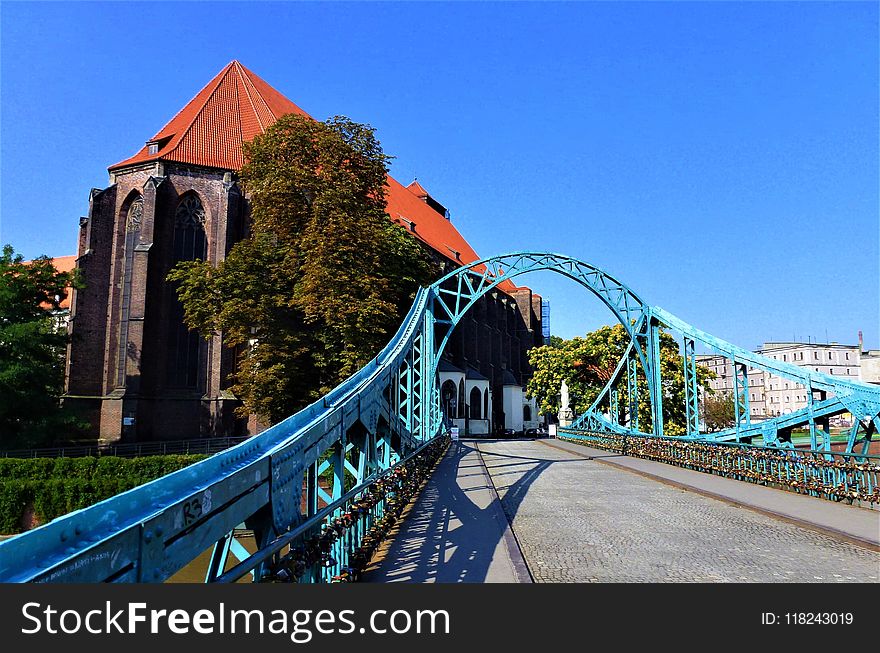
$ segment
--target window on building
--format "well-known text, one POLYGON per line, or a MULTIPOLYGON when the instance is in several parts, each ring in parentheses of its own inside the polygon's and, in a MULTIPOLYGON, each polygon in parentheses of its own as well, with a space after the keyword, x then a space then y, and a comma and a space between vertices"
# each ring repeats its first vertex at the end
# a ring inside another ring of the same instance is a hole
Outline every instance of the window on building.
POLYGON ((850 353, 848 352, 845 353, 845 358, 846 360, 850 360, 850 353))
POLYGON ((523 408, 523 418, 524 422, 528 422, 532 420, 531 413, 531 407, 528 405, 524 405, 523 408))
POLYGON ((124 261, 122 275, 122 288, 121 301, 119 345, 117 367, 117 387, 124 387, 126 383, 126 360, 128 349, 128 327, 131 301, 134 249, 139 240, 144 203, 142 196, 137 196, 130 203, 125 214, 125 230, 124 261))
POLYGON ((487 387, 484 392, 484 419, 490 419, 489 398, 489 391, 487 387))
POLYGON ((464 380, 462 379, 459 383, 458 400, 457 413, 459 418, 465 418, 465 408, 466 404, 465 399, 465 389, 464 380))
POLYGON ((819 354, 818 352, 814 352, 814 360, 818 360, 819 358, 819 354))
POLYGON ((476 420, 481 419, 482 397, 482 394, 477 387, 473 387, 470 393, 470 418, 476 420))
MULTIPOLYGON (((201 341, 198 332, 188 329, 184 323, 183 307, 177 298, 176 293, 172 290, 170 300, 172 304, 171 317, 172 330, 169 345, 169 364, 167 368, 168 382, 171 386, 187 388, 197 388, 199 383, 199 364, 201 341)), ((172 260, 175 264, 182 261, 205 260, 207 253, 207 241, 205 233, 205 212, 202 204, 197 195, 191 193, 184 196, 179 203, 175 213, 172 249, 172 260)))
POLYGON ((828 354, 828 360, 832 360, 832 352, 829 351, 828 354))
POLYGON ((451 419, 456 417, 456 411, 454 407, 457 407, 457 393, 455 384, 452 380, 448 380, 443 383, 441 390, 441 399, 444 411, 447 418, 451 419))

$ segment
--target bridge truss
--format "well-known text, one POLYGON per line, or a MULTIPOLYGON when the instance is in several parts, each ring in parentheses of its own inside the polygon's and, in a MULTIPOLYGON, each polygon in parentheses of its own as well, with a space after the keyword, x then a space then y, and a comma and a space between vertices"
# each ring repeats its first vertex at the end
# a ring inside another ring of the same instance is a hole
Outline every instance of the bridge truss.
POLYGON ((320 400, 245 442, 186 468, 0 543, 0 582, 162 582, 210 548, 206 581, 232 581, 249 575, 255 580, 329 581, 354 576, 425 470, 425 458, 435 457, 445 431, 436 369, 454 328, 480 297, 519 275, 547 269, 580 283, 608 307, 629 335, 629 344, 613 375, 590 408, 572 426, 572 433, 664 438, 664 391, 660 354, 660 331, 673 332, 682 340, 687 432, 678 442, 749 443, 760 437, 762 445, 781 450, 792 447, 791 431, 798 426, 809 429, 813 451, 831 451, 828 418, 849 412, 854 418, 844 452, 864 461, 873 436, 880 426, 880 388, 843 380, 755 354, 707 334, 660 308, 646 303, 631 289, 601 269, 570 257, 547 253, 521 252, 485 259, 457 269, 418 293, 399 330, 375 359, 320 400), (715 433, 700 433, 696 355, 697 344, 729 359, 736 371, 736 418, 734 427, 715 433), (747 379, 758 370, 803 387, 809 399, 806 409, 760 421, 751 420, 747 379), (639 424, 639 380, 647 387, 651 425, 639 424), (253 533, 257 552, 246 551, 234 536, 244 528, 253 533))

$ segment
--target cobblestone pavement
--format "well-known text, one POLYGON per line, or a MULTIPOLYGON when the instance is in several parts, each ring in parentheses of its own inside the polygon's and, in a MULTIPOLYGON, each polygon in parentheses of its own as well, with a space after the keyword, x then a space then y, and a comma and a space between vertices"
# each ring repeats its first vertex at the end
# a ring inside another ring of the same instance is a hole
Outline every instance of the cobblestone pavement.
POLYGON ((727 503, 660 483, 642 476, 530 441, 480 442, 479 447, 535 582, 878 582, 880 578, 880 553, 727 503))

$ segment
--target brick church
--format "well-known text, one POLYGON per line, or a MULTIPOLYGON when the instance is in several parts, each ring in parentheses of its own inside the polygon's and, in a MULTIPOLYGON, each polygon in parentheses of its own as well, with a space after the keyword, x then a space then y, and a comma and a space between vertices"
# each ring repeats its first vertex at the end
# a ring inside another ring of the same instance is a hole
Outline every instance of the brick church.
MULTIPOLYGON (((305 112, 235 60, 229 64, 133 156, 109 167, 109 187, 91 190, 88 217, 80 219, 77 261, 85 287, 72 293, 69 328, 72 336, 67 358, 65 402, 81 410, 102 442, 139 441, 244 435, 260 429, 256 420, 237 418, 233 410, 241 404, 229 390, 234 352, 223 346, 222 334, 205 340, 184 326, 182 308, 165 276, 178 261, 200 259, 218 263, 246 232, 250 202, 238 185, 236 172, 243 164, 242 144, 264 131, 283 114, 305 112)), ((535 405, 522 392, 530 372, 526 351, 542 344, 541 297, 509 282, 480 301, 456 330, 439 370, 445 412, 471 433, 492 433, 504 428, 518 430, 538 425, 535 405)), ((417 182, 405 186, 388 176, 387 214, 427 245, 444 273, 479 257, 453 225, 447 210, 417 182)))

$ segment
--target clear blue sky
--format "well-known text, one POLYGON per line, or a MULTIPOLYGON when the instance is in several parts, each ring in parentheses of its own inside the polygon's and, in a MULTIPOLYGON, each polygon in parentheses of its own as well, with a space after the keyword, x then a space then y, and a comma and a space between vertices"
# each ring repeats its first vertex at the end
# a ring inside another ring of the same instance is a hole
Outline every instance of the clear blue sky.
MULTIPOLYGON (((229 61, 236 58, 318 119, 340 113, 375 126, 386 151, 396 156, 391 173, 405 184, 415 176, 452 211, 453 221, 482 255, 525 249, 560 251, 605 267, 651 302, 714 334, 750 348, 767 339, 813 338, 852 342, 861 328, 868 346, 878 347, 878 9, 876 3, 320 4, 286 3, 1 3, 0 80, 2 115, 0 238, 27 256, 75 254, 78 217, 86 214, 89 188, 107 186, 106 167, 132 154, 229 61)), ((539 275, 523 281, 552 300, 554 332, 568 338, 609 319, 595 300, 560 277, 539 275)))

